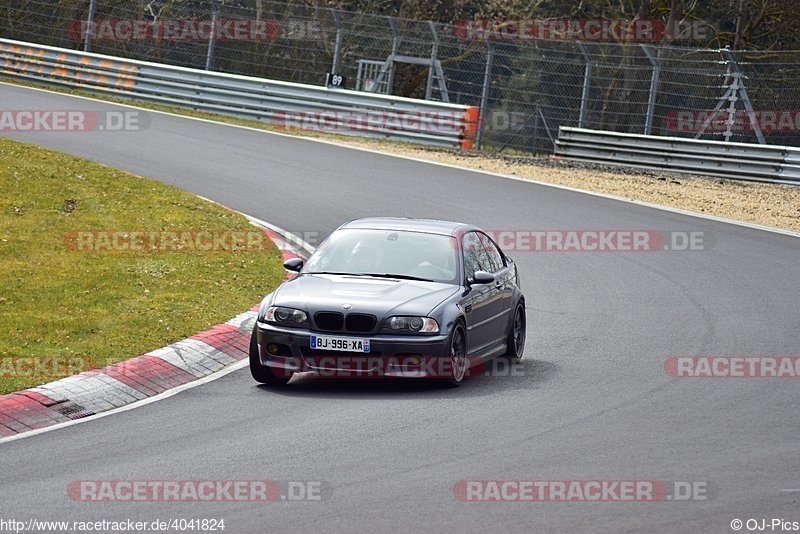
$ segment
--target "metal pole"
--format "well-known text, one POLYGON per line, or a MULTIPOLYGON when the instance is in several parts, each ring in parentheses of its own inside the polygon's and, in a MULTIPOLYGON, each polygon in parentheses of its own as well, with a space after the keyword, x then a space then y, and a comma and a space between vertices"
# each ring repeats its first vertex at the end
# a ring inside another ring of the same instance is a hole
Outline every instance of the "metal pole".
POLYGON ((730 142, 731 137, 733 136, 733 132, 732 132, 736 117, 736 105, 738 100, 739 90, 741 86, 740 74, 738 71, 733 73, 734 79, 732 89, 730 93, 728 111, 728 119, 726 122, 726 130, 724 136, 726 142, 730 142))
POLYGON ((361 61, 359 60, 357 69, 357 73, 355 90, 357 91, 364 90, 364 89, 361 85, 362 75, 363 65, 361 61))
POLYGON ((85 52, 90 52, 92 42, 92 38, 95 32, 94 24, 94 20, 96 11, 96 0, 90 0, 89 10, 87 19, 86 24, 86 31, 83 50, 85 52))
POLYGON ((588 112, 588 107, 590 92, 590 88, 592 72, 592 67, 591 60, 586 47, 581 41, 576 44, 578 44, 585 60, 585 71, 583 87, 579 120, 579 127, 582 128, 585 126, 586 116, 588 112))
POLYGON ((738 83, 735 92, 735 96, 742 100, 749 118, 750 124, 757 139, 760 144, 767 144, 757 118, 745 86, 744 81, 745 75, 732 51, 726 49, 723 52, 729 62, 735 69, 737 74, 736 78, 738 83))
POLYGON ((434 64, 437 59, 439 42, 438 37, 434 23, 431 21, 427 21, 432 35, 433 41, 431 56, 431 62, 429 66, 429 70, 426 88, 426 100, 430 100, 432 95, 432 89, 434 70, 434 64))
POLYGON ((337 10, 332 10, 332 14, 336 26, 336 30, 335 45, 333 57, 331 70, 331 74, 337 74, 339 60, 342 41, 342 32, 341 21, 337 10))
POLYGON ((653 68, 647 110, 644 134, 649 136, 652 132, 652 129, 658 88, 660 83, 660 79, 661 67, 657 57, 653 53, 646 45, 641 44, 641 47, 647 56, 653 68))
MULTIPOLYGON (((389 17, 388 19, 393 38, 391 55, 393 59, 397 55, 399 47, 399 36, 395 20, 393 17, 389 17)), ((393 94, 393 87, 395 76, 396 67, 395 66, 395 62, 392 60, 387 83, 386 94, 390 95, 393 94)))
POLYGON ((481 148, 481 144, 488 105, 491 80, 491 75, 494 51, 491 40, 486 39, 487 54, 484 77, 479 114, 478 130, 476 134, 475 149, 478 150, 481 148))
POLYGON ((213 62, 215 49, 218 17, 218 6, 216 2, 213 3, 213 11, 211 27, 211 31, 209 37, 205 67, 205 70, 213 70, 213 62))
POLYGON ((703 124, 693 139, 700 139, 715 118, 717 113, 721 110, 724 105, 729 99, 731 95, 735 88, 735 80, 729 88, 728 88, 723 96, 718 102, 715 107, 705 120, 703 124))

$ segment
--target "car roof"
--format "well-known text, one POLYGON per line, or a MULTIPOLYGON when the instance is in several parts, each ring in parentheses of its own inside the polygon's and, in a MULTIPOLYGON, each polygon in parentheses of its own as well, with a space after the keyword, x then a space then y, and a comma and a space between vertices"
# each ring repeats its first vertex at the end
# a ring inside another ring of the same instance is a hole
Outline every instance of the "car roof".
POLYGON ((474 226, 458 222, 424 219, 387 217, 372 217, 368 218, 357 219, 344 224, 339 228, 358 229, 392 230, 403 231, 412 231, 430 233, 450 236, 455 235, 457 231, 465 231, 476 229, 474 226))

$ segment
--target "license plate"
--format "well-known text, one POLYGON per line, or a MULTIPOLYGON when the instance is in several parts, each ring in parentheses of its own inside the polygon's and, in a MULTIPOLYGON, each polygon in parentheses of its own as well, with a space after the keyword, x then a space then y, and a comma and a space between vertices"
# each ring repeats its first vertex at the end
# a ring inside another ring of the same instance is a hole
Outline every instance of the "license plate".
POLYGON ((312 335, 310 341, 310 347, 314 349, 349 352, 370 353, 370 340, 328 336, 318 336, 312 335))

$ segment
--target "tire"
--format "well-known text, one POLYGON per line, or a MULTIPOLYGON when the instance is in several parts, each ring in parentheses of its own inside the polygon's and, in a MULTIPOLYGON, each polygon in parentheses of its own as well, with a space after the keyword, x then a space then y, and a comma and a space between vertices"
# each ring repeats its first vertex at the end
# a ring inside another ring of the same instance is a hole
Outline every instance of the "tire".
POLYGON ((448 353, 450 357, 450 367, 451 375, 442 379, 443 385, 452 388, 460 386, 466 375, 469 360, 467 356, 467 342, 466 331, 462 322, 458 321, 455 325, 448 341, 448 353))
POLYGON ((522 360, 525 345, 526 333, 526 318, 524 302, 520 301, 517 305, 511 323, 507 340, 507 351, 505 355, 506 358, 517 361, 522 360))
POLYGON ((257 342, 257 326, 254 326, 250 341, 249 354, 249 365, 252 377, 258 382, 270 386, 276 387, 285 386, 293 376, 293 372, 289 371, 284 371, 279 375, 274 372, 272 368, 262 365, 259 356, 259 348, 257 342))

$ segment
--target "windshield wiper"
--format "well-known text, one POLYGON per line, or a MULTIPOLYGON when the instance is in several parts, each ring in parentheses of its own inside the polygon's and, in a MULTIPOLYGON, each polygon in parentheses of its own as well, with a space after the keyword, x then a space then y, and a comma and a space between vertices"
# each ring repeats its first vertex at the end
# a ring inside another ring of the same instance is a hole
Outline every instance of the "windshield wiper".
POLYGON ((381 273, 357 273, 356 276, 368 276, 382 278, 391 278, 409 280, 431 282, 435 282, 435 280, 419 277, 408 275, 401 274, 381 273))
POLYGON ((335 275, 359 277, 391 278, 409 280, 430 282, 434 282, 436 280, 408 275, 385 273, 360 273, 344 272, 322 271, 316 271, 312 272, 305 272, 302 274, 313 275, 335 275))

